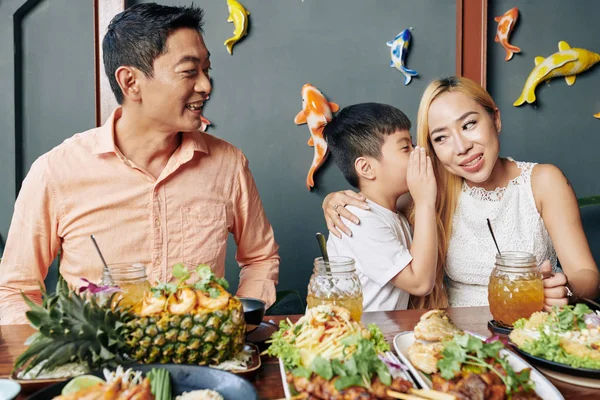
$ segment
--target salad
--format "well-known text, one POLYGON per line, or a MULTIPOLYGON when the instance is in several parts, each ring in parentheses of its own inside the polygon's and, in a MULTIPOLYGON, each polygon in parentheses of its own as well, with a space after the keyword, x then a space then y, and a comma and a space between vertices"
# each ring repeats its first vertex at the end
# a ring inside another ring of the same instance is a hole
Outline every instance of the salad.
POLYGON ((306 314, 295 323, 281 321, 280 330, 273 335, 270 346, 266 353, 281 359, 285 367, 287 382, 296 393, 303 393, 315 399, 357 398, 364 399, 389 399, 390 390, 396 393, 408 393, 412 387, 411 383, 394 374, 394 369, 386 360, 382 353, 390 349, 378 327, 372 324, 367 329, 358 322, 351 319, 350 312, 343 307, 323 305, 308 309, 306 314))
POLYGON ((576 368, 583 368, 600 370, 600 313, 592 311, 586 304, 578 304, 566 306, 562 309, 554 307, 551 312, 537 312, 527 319, 523 318, 515 322, 514 328, 509 337, 512 342, 520 349, 532 355, 576 368))

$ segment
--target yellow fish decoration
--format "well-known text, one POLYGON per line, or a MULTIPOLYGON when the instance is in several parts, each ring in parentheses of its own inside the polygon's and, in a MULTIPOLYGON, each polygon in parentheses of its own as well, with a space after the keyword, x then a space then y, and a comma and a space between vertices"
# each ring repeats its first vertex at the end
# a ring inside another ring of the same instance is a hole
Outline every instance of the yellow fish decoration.
POLYGON ((599 118, 600 120, 600 112, 596 114, 594 114, 594 116, 595 118, 599 118))
POLYGON ((560 76, 564 76, 567 84, 570 86, 574 84, 576 79, 576 75, 581 73, 587 70, 600 61, 600 54, 579 48, 571 48, 568 43, 561 40, 558 44, 559 51, 546 58, 540 57, 535 57, 535 68, 532 70, 527 79, 520 97, 513 104, 513 106, 519 106, 525 103, 532 103, 536 100, 535 91, 538 84, 544 81, 560 76))
POLYGON ((247 35, 248 25, 248 18, 250 14, 241 3, 236 0, 227 0, 229 15, 227 22, 234 22, 234 27, 233 36, 224 42, 228 52, 232 55, 233 46, 243 37, 247 35))

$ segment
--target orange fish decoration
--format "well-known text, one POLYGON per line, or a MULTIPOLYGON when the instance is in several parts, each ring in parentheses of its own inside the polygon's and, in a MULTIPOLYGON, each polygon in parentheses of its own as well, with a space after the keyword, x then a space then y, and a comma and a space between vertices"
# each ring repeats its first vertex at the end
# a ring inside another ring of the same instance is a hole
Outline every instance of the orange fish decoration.
POLYGON ((199 129, 197 129, 201 132, 205 132, 208 126, 211 125, 211 122, 207 119, 205 117, 201 116, 201 125, 199 129))
POLYGON ((310 84, 305 84, 302 88, 301 92, 302 98, 302 110, 294 117, 294 122, 298 125, 307 123, 311 136, 308 141, 308 145, 314 148, 314 157, 306 179, 306 185, 309 190, 314 186, 314 173, 324 162, 328 154, 328 147, 323 135, 323 129, 327 123, 331 121, 334 112, 338 111, 339 107, 336 103, 328 102, 322 93, 314 86, 310 84))
POLYGON ((495 17, 494 19, 498 24, 497 32, 495 37, 495 41, 500 43, 506 50, 506 54, 505 61, 508 61, 512 59, 514 53, 518 53, 522 50, 519 47, 512 45, 508 42, 508 38, 514 27, 517 21, 519 12, 518 8, 514 7, 506 12, 501 16, 495 17))

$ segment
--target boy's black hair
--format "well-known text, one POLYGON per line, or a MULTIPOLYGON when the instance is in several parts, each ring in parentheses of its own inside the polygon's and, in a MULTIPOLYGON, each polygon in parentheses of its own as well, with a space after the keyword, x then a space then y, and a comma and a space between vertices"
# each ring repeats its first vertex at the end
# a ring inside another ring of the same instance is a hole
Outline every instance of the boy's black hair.
POLYGON ((135 4, 115 16, 110 23, 102 44, 104 66, 113 92, 118 103, 122 104, 124 97, 115 77, 116 70, 122 66, 129 66, 137 68, 148 77, 153 77, 153 63, 155 59, 166 51, 165 44, 169 35, 179 28, 190 28, 202 33, 203 17, 203 10, 195 6, 185 7, 176 7, 160 5, 153 3, 135 4))
POLYGON ((401 110, 389 105, 377 103, 362 103, 343 108, 325 127, 323 133, 335 162, 348 182, 354 187, 359 188, 358 176, 354 165, 356 158, 367 156, 380 159, 382 155, 381 151, 384 141, 384 137, 399 131, 410 130, 411 124, 409 119, 401 110))

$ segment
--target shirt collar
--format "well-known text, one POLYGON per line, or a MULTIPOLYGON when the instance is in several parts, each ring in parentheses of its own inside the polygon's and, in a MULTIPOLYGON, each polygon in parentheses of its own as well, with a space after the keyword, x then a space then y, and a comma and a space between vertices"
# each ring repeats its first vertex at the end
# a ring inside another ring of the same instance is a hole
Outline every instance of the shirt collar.
MULTIPOLYGON (((113 153, 118 154, 114 139, 115 129, 114 131, 115 122, 122 116, 122 107, 117 107, 108 118, 104 125, 98 128, 97 133, 97 139, 95 144, 93 147, 93 154, 113 153)), ((197 152, 209 153, 208 146, 204 137, 204 133, 196 131, 191 132, 184 132, 182 136, 181 150, 183 154, 197 152)))
POLYGON ((92 152, 95 156, 97 154, 110 153, 116 153, 116 148, 114 140, 114 129, 115 121, 120 117, 122 113, 122 107, 117 107, 110 115, 104 125, 98 128, 96 135, 96 142, 93 147, 92 152))

